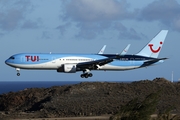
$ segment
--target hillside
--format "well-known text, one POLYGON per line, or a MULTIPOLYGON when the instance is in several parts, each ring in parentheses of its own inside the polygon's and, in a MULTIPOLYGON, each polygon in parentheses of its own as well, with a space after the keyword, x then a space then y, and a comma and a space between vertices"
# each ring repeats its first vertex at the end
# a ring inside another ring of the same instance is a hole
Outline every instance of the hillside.
POLYGON ((23 118, 38 118, 53 117, 51 118, 60 117, 83 116, 94 116, 108 114, 113 114, 119 111, 122 105, 126 104, 131 100, 137 98, 142 101, 147 95, 161 91, 160 98, 157 107, 157 111, 164 111, 165 109, 172 108, 174 113, 180 113, 180 103, 179 105, 180 97, 180 83, 173 83, 163 78, 157 78, 153 80, 142 80, 137 82, 127 83, 122 83, 100 82, 83 82, 79 84, 62 86, 56 86, 49 88, 35 88, 27 89, 17 92, 12 92, 5 94, 0 95, 0 118, 16 118, 14 117, 23 118))

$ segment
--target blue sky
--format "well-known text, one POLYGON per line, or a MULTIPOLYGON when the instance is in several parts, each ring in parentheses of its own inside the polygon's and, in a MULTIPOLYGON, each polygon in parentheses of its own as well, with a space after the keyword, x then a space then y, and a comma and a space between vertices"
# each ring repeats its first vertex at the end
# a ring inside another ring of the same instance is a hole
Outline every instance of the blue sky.
POLYGON ((134 1, 130 0, 50 0, 10 0, 12 1, 4 0, 0 0, 0 41, 1 45, 0 49, 1 53, 0 62, 1 70, 0 81, 31 81, 29 80, 39 81, 49 80, 56 81, 71 81, 75 80, 92 81, 104 81, 117 80, 121 81, 128 80, 136 80, 153 79, 157 77, 164 77, 167 79, 171 79, 171 72, 174 71, 174 80, 178 80, 180 78, 179 71, 179 62, 180 56, 178 55, 179 51, 180 37, 180 0, 150 0, 146 1, 138 0, 134 1), (15 69, 5 65, 4 61, 13 54, 25 52, 30 52, 45 53, 49 52, 58 53, 97 53, 103 45, 108 45, 104 53, 118 53, 122 51, 126 45, 130 43, 131 45, 128 54, 135 54, 158 33, 161 29, 168 29, 169 32, 162 50, 159 57, 166 57, 170 58, 160 65, 151 67, 127 71, 112 71, 108 72, 100 71, 92 71, 94 75, 92 78, 84 79, 80 78, 81 71, 75 74, 70 74, 58 73, 54 71, 21 70, 21 76, 17 78, 15 69))

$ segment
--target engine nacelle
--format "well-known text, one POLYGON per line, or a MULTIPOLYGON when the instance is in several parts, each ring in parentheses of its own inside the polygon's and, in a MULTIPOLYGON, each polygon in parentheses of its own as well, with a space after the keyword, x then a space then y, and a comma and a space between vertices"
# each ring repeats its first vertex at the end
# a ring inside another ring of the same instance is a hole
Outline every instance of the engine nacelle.
POLYGON ((59 69, 58 67, 57 72, 61 72, 70 73, 75 73, 76 71, 76 64, 66 64, 62 65, 59 69))

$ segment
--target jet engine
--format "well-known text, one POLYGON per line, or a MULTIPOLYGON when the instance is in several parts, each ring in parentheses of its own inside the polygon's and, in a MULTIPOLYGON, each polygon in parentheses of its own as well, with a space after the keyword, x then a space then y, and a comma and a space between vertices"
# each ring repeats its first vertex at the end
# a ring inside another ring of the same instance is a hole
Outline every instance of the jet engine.
POLYGON ((75 73, 76 71, 76 64, 65 64, 63 65, 57 69, 57 72, 61 72, 70 73, 75 73))

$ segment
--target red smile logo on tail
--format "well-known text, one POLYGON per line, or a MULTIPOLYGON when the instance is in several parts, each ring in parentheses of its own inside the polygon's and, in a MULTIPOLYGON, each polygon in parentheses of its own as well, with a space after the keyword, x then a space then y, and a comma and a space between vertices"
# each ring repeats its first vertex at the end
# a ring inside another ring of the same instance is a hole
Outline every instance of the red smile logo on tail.
MULTIPOLYGON (((156 50, 153 49, 153 44, 149 44, 148 46, 149 46, 151 51, 154 53, 158 53, 160 51, 161 47, 157 47, 159 48, 156 50)), ((160 42, 160 44, 163 44, 163 42, 160 42)))

